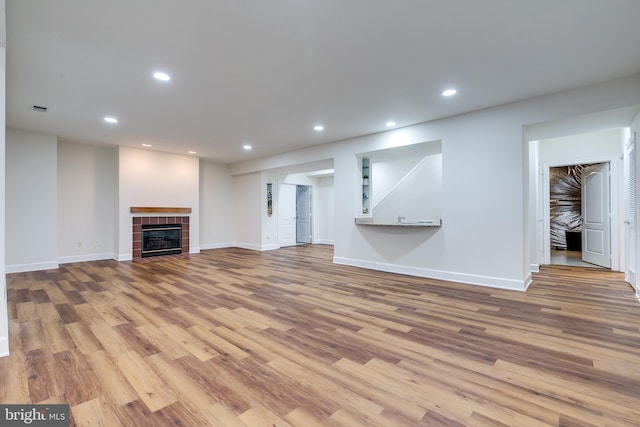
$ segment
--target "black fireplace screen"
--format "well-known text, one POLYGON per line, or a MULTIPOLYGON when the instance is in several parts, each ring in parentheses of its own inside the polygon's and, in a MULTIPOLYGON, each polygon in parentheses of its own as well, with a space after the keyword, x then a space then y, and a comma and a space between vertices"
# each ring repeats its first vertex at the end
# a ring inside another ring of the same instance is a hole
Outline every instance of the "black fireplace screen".
POLYGON ((182 249, 181 244, 181 234, 182 236, 181 224, 168 224, 164 225, 142 225, 142 258, 161 255, 180 254, 182 249))

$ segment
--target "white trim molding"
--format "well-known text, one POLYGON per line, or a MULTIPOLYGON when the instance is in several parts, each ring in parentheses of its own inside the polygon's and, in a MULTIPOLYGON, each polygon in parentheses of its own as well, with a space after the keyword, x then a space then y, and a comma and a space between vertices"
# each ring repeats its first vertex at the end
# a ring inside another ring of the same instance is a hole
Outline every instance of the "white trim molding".
POLYGON ((234 247, 237 245, 233 242, 229 242, 225 243, 204 244, 203 244, 199 247, 202 251, 206 250, 217 249, 221 249, 234 247))
POLYGON ((95 261, 104 260, 116 260, 117 258, 116 254, 112 253, 104 253, 100 254, 91 254, 71 256, 58 257, 58 263, 63 264, 81 262, 95 261))
POLYGON ((324 239, 317 239, 313 241, 313 244, 319 244, 334 245, 334 240, 324 239))
POLYGON ((523 280, 519 280, 452 272, 397 265, 393 264, 375 262, 352 259, 340 257, 334 257, 333 262, 337 264, 359 267, 367 269, 434 279, 480 286, 519 291, 525 291, 531 280, 531 275, 523 280))
POLYGON ((116 260, 120 262, 127 261, 132 261, 133 259, 132 253, 128 253, 130 254, 118 254, 116 260))
POLYGON ((28 272, 45 270, 54 269, 58 269, 59 265, 58 261, 49 261, 51 262, 37 263, 20 264, 12 265, 8 265, 5 267, 5 271, 7 274, 14 273, 28 272))

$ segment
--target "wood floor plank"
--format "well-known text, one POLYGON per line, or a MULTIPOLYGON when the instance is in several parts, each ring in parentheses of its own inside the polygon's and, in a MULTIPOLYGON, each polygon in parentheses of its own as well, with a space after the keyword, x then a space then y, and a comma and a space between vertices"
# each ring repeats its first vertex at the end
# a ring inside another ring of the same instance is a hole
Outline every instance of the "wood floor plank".
POLYGON ((278 356, 268 348, 245 337, 223 326, 220 326, 212 330, 218 335, 241 349, 245 352, 250 352, 252 356, 258 357, 264 362, 268 362, 278 356))
POLYGON ((302 407, 298 407, 290 412, 285 416, 285 420, 295 427, 323 427, 326 425, 323 420, 318 418, 314 416, 312 412, 302 407))
POLYGON ((151 367, 171 388, 185 404, 187 407, 195 412, 206 413, 209 406, 220 402, 185 372, 184 370, 177 367, 161 354, 156 354, 146 358, 147 362, 151 367))
POLYGON ((340 406, 348 408, 355 413, 362 413, 374 415, 378 415, 384 410, 384 406, 377 403, 350 390, 348 386, 338 386, 334 382, 314 373, 309 372, 299 365, 283 358, 278 358, 269 362, 269 366, 299 382, 303 388, 314 392, 318 398, 331 403, 322 409, 319 404, 314 409, 323 413, 331 413, 336 411, 340 406))
POLYGON ((177 397, 171 388, 167 386, 165 382, 158 377, 139 355, 132 351, 119 354, 116 363, 119 369, 132 387, 137 393, 139 397, 147 406, 151 411, 155 411, 164 407, 177 401, 177 397))
POLYGON ((248 426, 261 427, 292 427, 289 423, 279 417, 261 406, 257 406, 248 410, 239 416, 240 420, 248 426))
POLYGON ((36 309, 36 303, 33 301, 29 301, 16 304, 17 316, 17 320, 20 322, 26 322, 39 319, 39 316, 36 309))
POLYGON ((55 322, 60 322, 61 320, 59 314, 55 308, 54 304, 51 302, 47 302, 45 303, 41 303, 36 305, 36 309, 38 318, 44 323, 55 322))
POLYGON ((58 377, 59 373, 52 354, 47 348, 28 351, 24 353, 24 362, 26 366, 25 373, 27 377, 30 398, 32 403, 36 403, 64 394, 64 389, 60 384, 61 379, 58 377))
POLYGON ((63 351, 75 349, 75 344, 68 331, 60 321, 49 321, 42 323, 42 327, 46 344, 54 354, 63 351))
POLYGON ((168 335, 155 325, 149 324, 137 327, 138 331, 144 336, 155 346, 162 349, 163 354, 173 360, 186 356, 189 352, 176 340, 168 335))
POLYGON ((176 325, 170 325, 163 328, 162 329, 170 338, 175 340, 188 352, 202 361, 205 361, 215 357, 219 356, 219 352, 212 347, 184 329, 176 325))
POLYGON ((102 350, 102 346, 98 340, 88 327, 90 326, 80 323, 65 324, 64 326, 74 343, 76 348, 81 352, 86 355, 90 354, 96 351, 102 350))
POLYGON ((55 366, 58 370, 56 377, 61 384, 66 402, 73 406, 98 397, 101 395, 101 390, 95 381, 96 375, 87 360, 76 350, 67 350, 53 355, 55 362, 55 366))
POLYGON ((31 401, 27 377, 27 367, 24 361, 24 356, 20 348, 12 350, 12 357, 0 357, 0 372, 2 381, 0 381, 0 402, 5 403, 16 402, 20 403, 22 402, 26 403, 31 401))
POLYGON ((46 339, 42 325, 38 319, 33 321, 27 321, 20 323, 20 333, 22 345, 22 349, 27 352, 33 350, 44 348, 46 344, 46 339))
POLYGON ((71 413, 72 419, 77 426, 107 427, 122 426, 123 423, 117 416, 104 397, 96 398, 71 407, 71 413))
POLYGON ((201 326, 196 325, 188 329, 187 331, 200 340, 216 350, 223 356, 231 358, 235 360, 241 360, 249 356, 249 354, 240 348, 229 342, 223 338, 212 332, 207 330, 201 326))
POLYGON ((131 350, 126 340, 102 318, 98 316, 96 316, 89 325, 89 329, 105 350, 114 358, 118 358, 121 354, 125 354, 131 350))
POLYGON ((95 374, 95 378, 99 384, 104 396, 116 406, 121 406, 131 402, 138 398, 136 393, 117 367, 109 357, 105 351, 96 351, 88 355, 88 360, 95 374))
POLYGON ((60 265, 60 269, 7 275, 10 356, 0 359, 0 403, 70 403, 73 426, 259 426, 263 425, 334 426, 636 426, 640 415, 640 304, 620 272, 572 267, 542 267, 525 293, 378 272, 333 264, 331 246, 305 245, 264 252, 233 248, 208 250, 201 253, 139 262, 98 261, 60 265))

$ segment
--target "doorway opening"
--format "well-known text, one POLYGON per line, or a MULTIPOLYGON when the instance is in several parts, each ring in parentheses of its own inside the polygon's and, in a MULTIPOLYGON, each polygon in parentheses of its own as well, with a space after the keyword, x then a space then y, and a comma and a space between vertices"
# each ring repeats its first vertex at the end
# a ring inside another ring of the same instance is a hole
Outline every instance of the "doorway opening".
POLYGON ((549 264, 566 265, 599 268, 611 268, 611 221, 609 162, 601 163, 584 163, 550 167, 547 172, 548 204, 548 223, 547 232, 548 236, 549 264))
POLYGON ((279 213, 278 226, 278 239, 280 247, 290 246, 313 243, 312 228, 312 186, 283 183, 279 187, 278 209, 279 213))
POLYGON ((308 185, 296 185, 296 244, 312 244, 312 187, 308 185))
POLYGON ((550 242, 551 264, 558 265, 569 265, 589 267, 597 267, 582 260, 582 236, 583 222, 581 190, 582 170, 589 165, 581 164, 574 165, 550 167, 549 172, 550 242))

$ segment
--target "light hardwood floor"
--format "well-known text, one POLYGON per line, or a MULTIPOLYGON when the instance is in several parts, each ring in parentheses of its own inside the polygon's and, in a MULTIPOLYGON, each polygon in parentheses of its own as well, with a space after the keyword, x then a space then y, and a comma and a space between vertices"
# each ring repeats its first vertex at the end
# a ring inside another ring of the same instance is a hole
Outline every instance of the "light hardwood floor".
POLYGON ((59 270, 8 275, 11 356, 0 359, 0 403, 69 403, 74 425, 86 426, 360 426, 637 426, 640 420, 640 304, 620 274, 604 270, 563 267, 544 268, 526 293, 485 288, 371 271, 331 264, 332 247, 315 245, 291 247, 263 253, 239 249, 209 250, 197 255, 140 263, 105 261, 62 265, 59 270))

